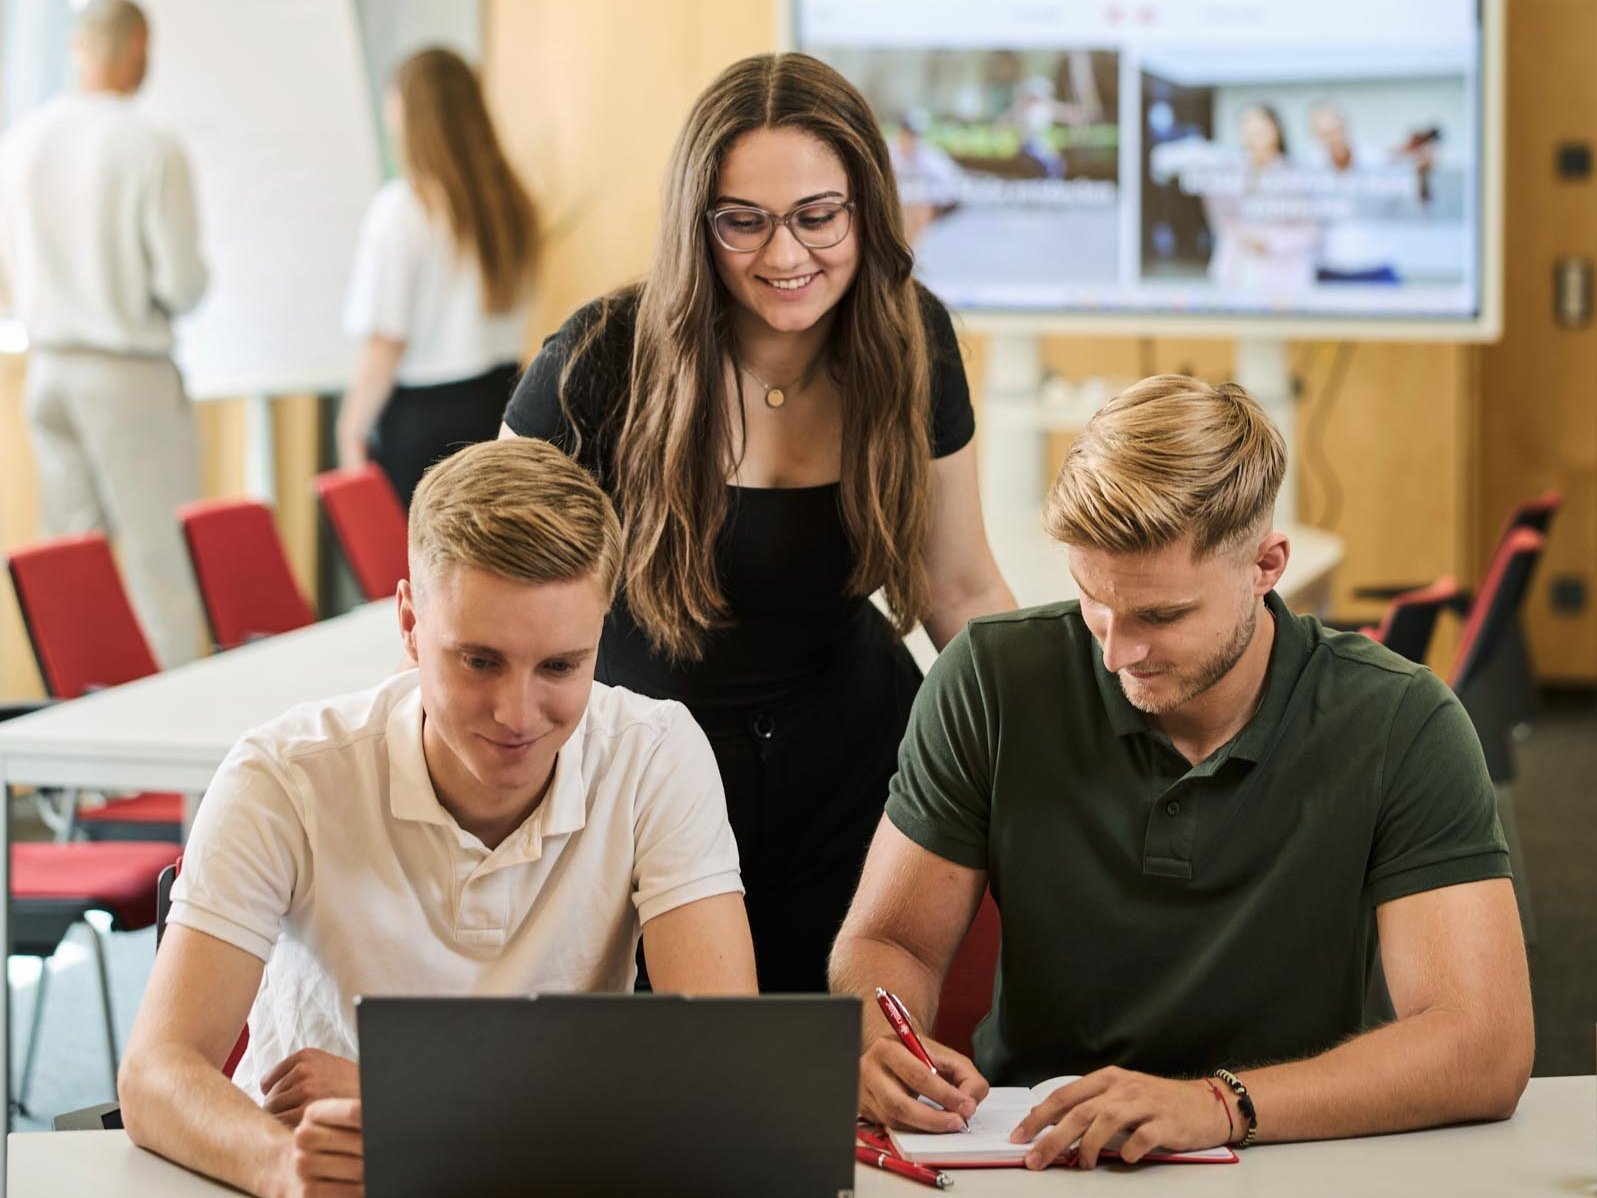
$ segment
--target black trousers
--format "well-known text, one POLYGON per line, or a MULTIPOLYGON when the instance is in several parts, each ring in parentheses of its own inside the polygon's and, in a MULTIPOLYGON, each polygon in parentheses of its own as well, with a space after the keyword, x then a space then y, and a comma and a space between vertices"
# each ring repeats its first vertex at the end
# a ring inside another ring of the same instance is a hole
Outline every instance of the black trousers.
POLYGON ((825 992, 829 951, 850 905, 869 844, 879 822, 912 702, 921 680, 920 671, 902 644, 844 663, 821 687, 785 702, 737 711, 694 711, 716 755, 726 793, 729 819, 737 840, 761 990, 765 992, 825 992))
POLYGON ((500 365, 474 378, 421 387, 396 386, 377 421, 370 440, 370 454, 388 476, 406 509, 427 467, 465 445, 496 438, 519 372, 515 363, 500 365))

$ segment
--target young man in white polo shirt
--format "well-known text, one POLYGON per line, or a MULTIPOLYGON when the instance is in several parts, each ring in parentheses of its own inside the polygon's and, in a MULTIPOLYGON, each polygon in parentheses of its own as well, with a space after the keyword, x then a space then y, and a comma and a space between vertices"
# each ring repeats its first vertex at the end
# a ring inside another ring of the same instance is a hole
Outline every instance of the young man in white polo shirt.
POLYGON ((595 654, 621 562, 619 524, 605 496, 582 470, 544 441, 517 439, 473 445, 432 468, 417 491, 410 515, 410 578, 397 592, 400 632, 413 669, 361 693, 305 705, 244 737, 217 773, 193 827, 166 934, 118 1080, 124 1120, 133 1140, 185 1165, 260 1195, 361 1192, 361 1144, 353 1002, 356 994, 629 991, 640 937, 654 989, 690 993, 756 993, 756 977, 738 867, 715 758, 684 707, 594 683, 595 654), (231 1084, 220 1069, 248 1015, 250 1045, 231 1084))

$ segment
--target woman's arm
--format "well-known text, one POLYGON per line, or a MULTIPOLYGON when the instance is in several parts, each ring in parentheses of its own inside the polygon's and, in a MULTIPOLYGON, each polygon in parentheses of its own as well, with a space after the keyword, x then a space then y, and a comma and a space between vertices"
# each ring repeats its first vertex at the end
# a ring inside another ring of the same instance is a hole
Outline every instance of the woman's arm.
POLYGON ((932 461, 932 494, 926 553, 932 591, 932 606, 922 623, 938 651, 973 617, 1016 608, 1015 600, 994 559, 984 527, 976 465, 976 448, 973 441, 954 453, 932 461))
POLYGON ((368 336, 362 346, 353 383, 344 396, 337 421, 336 434, 339 465, 344 468, 358 467, 367 461, 366 443, 379 415, 391 397, 397 375, 397 368, 406 347, 406 341, 377 334, 368 336))

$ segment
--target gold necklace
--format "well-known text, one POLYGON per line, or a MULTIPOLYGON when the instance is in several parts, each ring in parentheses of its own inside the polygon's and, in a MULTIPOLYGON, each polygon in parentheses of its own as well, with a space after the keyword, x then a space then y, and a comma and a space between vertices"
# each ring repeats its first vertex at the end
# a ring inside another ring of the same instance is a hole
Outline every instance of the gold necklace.
POLYGON ((764 404, 771 409, 780 409, 786 403, 789 391, 796 392, 809 384, 818 368, 823 355, 817 354, 816 358, 794 382, 785 387, 769 384, 747 365, 741 362, 737 363, 738 368, 764 389, 764 404))

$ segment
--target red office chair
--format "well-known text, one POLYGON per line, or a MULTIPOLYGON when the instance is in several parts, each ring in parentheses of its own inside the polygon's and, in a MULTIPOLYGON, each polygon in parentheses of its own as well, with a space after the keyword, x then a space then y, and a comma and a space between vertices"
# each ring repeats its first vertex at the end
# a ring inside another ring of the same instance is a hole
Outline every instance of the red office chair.
POLYGON ((945 978, 932 1034, 935 1039, 968 1057, 972 1052, 972 1035, 976 1026, 991 1008, 1000 941, 1000 915, 989 890, 984 897, 945 978))
POLYGON ((178 510, 214 643, 221 649, 230 649, 248 641, 296 629, 314 622, 314 613, 295 582, 271 512, 266 505, 252 499, 210 499, 188 504, 178 510))
MULTIPOLYGON (((7 559, 20 610, 48 694, 59 699, 75 699, 90 691, 117 685, 156 673, 158 666, 131 608, 104 534, 91 533, 52 539, 13 550, 7 559)), ((75 801, 68 813, 68 833, 73 824, 91 839, 181 840, 183 796, 157 791, 109 799, 103 806, 79 808, 75 801)))
POLYGON ((1379 626, 1365 627, 1361 632, 1411 661, 1424 665, 1436 622, 1441 611, 1455 602, 1462 592, 1451 576, 1443 576, 1428 586, 1399 594, 1392 599, 1379 626))
POLYGON ((1544 545, 1544 536, 1527 526, 1512 529, 1498 547, 1464 626, 1449 682, 1476 728, 1496 794, 1499 819, 1508 846, 1514 884, 1527 943, 1536 943, 1537 930, 1511 786, 1516 774, 1512 740, 1520 711, 1519 612, 1544 545))
MULTIPOLYGON (((1516 615, 1494 650, 1493 672, 1497 691, 1496 713, 1510 730, 1527 727, 1535 715, 1536 692, 1534 675, 1520 622, 1516 615)), ((1561 491, 1551 489, 1518 505, 1506 517, 1490 559, 1495 561, 1515 531, 1529 529, 1545 537, 1562 504, 1561 491)), ((1355 588, 1354 593, 1358 598, 1391 600, 1401 593, 1415 589, 1414 585, 1400 587, 1380 586, 1355 588)), ((1462 590, 1447 604, 1468 619, 1478 606, 1478 596, 1462 590)))
POLYGON ((1449 681, 1476 723, 1495 780, 1506 780, 1513 775, 1508 759, 1508 743, 1517 697, 1501 670, 1512 659, 1505 651, 1512 646, 1521 606, 1545 543, 1543 535, 1526 526, 1512 529, 1498 546, 1477 596, 1469 609, 1449 681))
MULTIPOLYGON (((1535 677, 1521 621, 1516 614, 1498 651, 1494 670, 1502 696, 1502 712, 1510 728, 1516 731, 1528 728, 1536 713, 1536 692, 1535 677)), ((1516 529, 1528 529, 1547 537, 1553 520, 1562 505, 1562 494, 1556 490, 1551 490, 1520 504, 1509 516, 1499 537, 1497 552, 1516 529)))
POLYGON ((328 471, 313 480, 322 508, 367 600, 386 598, 394 595, 399 581, 408 577, 408 539, 406 514, 389 480, 374 462, 356 469, 328 471))
MULTIPOLYGON (((110 914, 113 930, 137 930, 155 924, 158 876, 178 858, 178 845, 148 842, 60 844, 62 843, 13 843, 10 855, 12 953, 39 957, 41 966, 29 1041, 17 1098, 18 1109, 26 1113, 26 1102, 35 1064, 50 973, 48 964, 70 927, 95 910, 110 914)), ((100 988, 110 1062, 112 1088, 115 1092, 118 1055, 110 987, 102 942, 98 931, 88 923, 100 988)))

